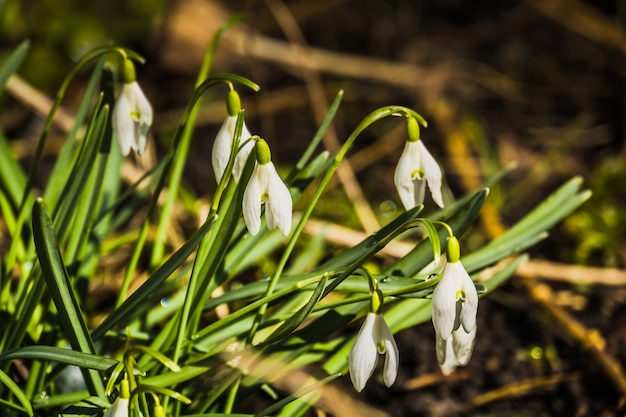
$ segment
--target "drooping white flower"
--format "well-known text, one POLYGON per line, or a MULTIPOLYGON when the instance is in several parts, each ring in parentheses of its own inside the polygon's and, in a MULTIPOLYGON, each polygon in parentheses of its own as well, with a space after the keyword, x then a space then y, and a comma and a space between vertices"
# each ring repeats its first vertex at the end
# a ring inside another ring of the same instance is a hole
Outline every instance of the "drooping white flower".
POLYGON ((413 118, 408 118, 407 123, 408 139, 406 143, 397 165, 394 176, 394 180, 400 199, 407 211, 418 205, 423 203, 425 194, 426 183, 430 190, 433 200, 439 207, 444 208, 441 189, 442 179, 442 174, 441 169, 436 161, 426 148, 419 137, 419 129, 417 121, 413 118))
MULTIPOLYGON (((214 142, 212 150, 212 163, 217 183, 219 184, 226 170, 234 141, 237 117, 241 109, 241 104, 239 94, 232 88, 228 94, 226 104, 228 114, 219 131, 214 142)), ((238 182, 247 160, 254 147, 254 141, 248 141, 251 135, 244 122, 239 143, 244 145, 238 152, 236 156, 232 171, 235 181, 238 182)))
MULTIPOLYGON (((220 129, 213 144, 212 153, 212 163, 217 183, 219 184, 227 166, 234 138, 237 116, 227 116, 220 129)), ((233 166, 233 175, 236 181, 238 182, 248 157, 254 148, 254 141, 248 141, 238 153, 233 166)), ((242 130, 240 143, 243 143, 252 136, 244 123, 242 130)))
POLYGON ((259 232, 261 223, 261 207, 264 203, 266 207, 265 213, 268 228, 273 231, 277 226, 285 237, 290 233, 292 220, 292 199, 287 186, 283 183, 272 162, 269 147, 263 139, 258 139, 255 146, 256 152, 256 160, 254 170, 244 192, 242 206, 244 221, 251 235, 255 235, 259 232))
POLYGON ((397 376, 399 361, 399 352, 393 336, 382 315, 371 312, 366 315, 365 320, 349 353, 349 367, 351 380, 355 388, 359 393, 363 390, 367 382, 371 376, 377 364, 379 354, 385 354, 385 360, 383 370, 383 380, 386 386, 391 386, 394 382, 397 376))
POLYGON ((139 85, 136 81, 134 67, 130 59, 126 59, 124 63, 123 77, 124 81, 122 88, 114 107, 112 115, 112 125, 115 132, 123 155, 127 156, 132 148, 140 155, 144 154, 147 142, 147 135, 153 120, 153 110, 150 104, 139 85))
POLYGON ((434 291, 432 298, 432 320, 436 333, 436 344, 437 358, 442 371, 446 375, 450 373, 458 366, 463 366, 467 364, 471 356, 476 332, 476 319, 478 303, 478 296, 475 285, 459 259, 458 241, 453 236, 448 242, 448 262, 444 268, 442 277, 434 291))

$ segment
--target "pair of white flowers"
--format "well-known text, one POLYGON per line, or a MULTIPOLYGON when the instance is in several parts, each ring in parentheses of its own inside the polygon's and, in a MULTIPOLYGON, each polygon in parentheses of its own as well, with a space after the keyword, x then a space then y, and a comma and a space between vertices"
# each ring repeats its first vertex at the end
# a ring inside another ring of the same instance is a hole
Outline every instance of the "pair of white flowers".
MULTIPOLYGON (((261 209, 264 203, 267 225, 270 230, 278 228, 285 237, 290 233, 292 222, 292 199, 288 187, 284 184, 271 161, 271 154, 268 144, 262 138, 252 137, 244 122, 242 129, 240 144, 237 150, 232 171, 235 181, 239 181, 248 158, 254 149, 256 158, 254 170, 248 182, 243 196, 242 209, 244 221, 250 234, 255 235, 260 231, 261 223, 261 209)), ((230 158, 232 147, 235 146, 234 139, 237 118, 240 108, 240 101, 237 92, 231 89, 228 96, 227 103, 228 115, 217 134, 212 151, 212 163, 217 182, 220 183, 225 172, 230 158)))
MULTIPOLYGON (((476 333, 476 318, 478 303, 478 295, 474 284, 460 261, 460 253, 458 241, 453 235, 448 242, 448 260, 443 269, 441 279, 434 291, 432 298, 432 320, 436 335, 436 356, 442 372, 447 375, 454 371, 456 367, 466 365, 471 357, 476 333)), ((356 390, 362 391, 373 372, 377 364, 379 354, 384 354, 383 381, 388 388, 395 382, 399 364, 399 352, 392 334, 382 315, 382 293, 376 291, 372 298, 372 304, 377 306, 370 309, 351 349, 349 356, 349 367, 351 380, 356 390)))

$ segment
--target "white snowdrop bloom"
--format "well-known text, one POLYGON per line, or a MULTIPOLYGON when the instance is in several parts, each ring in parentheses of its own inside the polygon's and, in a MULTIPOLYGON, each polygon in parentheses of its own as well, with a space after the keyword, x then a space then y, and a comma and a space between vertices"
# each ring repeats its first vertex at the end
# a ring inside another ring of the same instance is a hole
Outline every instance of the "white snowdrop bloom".
POLYGON ((463 366, 467 364, 471 356, 476 332, 476 319, 478 303, 478 295, 474 284, 459 259, 459 248, 457 238, 451 237, 448 243, 448 262, 444 268, 442 277, 434 291, 432 298, 432 320, 436 333, 436 343, 437 359, 444 374, 449 374, 458 366, 463 366))
POLYGON ((123 77, 124 83, 115 104, 112 115, 112 125, 114 130, 123 155, 128 155, 131 149, 135 150, 140 156, 144 153, 147 143, 147 135, 153 121, 153 110, 148 100, 136 80, 134 66, 131 60, 126 59, 124 63, 123 77))
POLYGON ((364 389, 367 382, 371 376, 377 364, 379 354, 385 354, 385 360, 383 370, 383 380, 386 386, 391 386, 394 382, 397 376, 399 361, 399 352, 393 336, 382 315, 371 312, 366 315, 365 320, 349 353, 349 367, 351 380, 356 390, 360 392, 364 389))
POLYGON ((244 221, 251 235, 255 235, 259 232, 261 223, 261 207, 264 203, 266 207, 265 213, 268 228, 273 231, 277 226, 285 237, 290 233, 292 221, 292 199, 288 189, 279 176, 272 162, 269 147, 263 139, 257 139, 255 146, 257 160, 251 177, 244 191, 242 207, 244 221))
MULTIPOLYGON (((212 153, 212 163, 217 183, 219 184, 226 169, 230 155, 233 143, 237 116, 227 116, 220 129, 213 144, 212 153)), ((233 173, 234 179, 238 182, 248 157, 254 148, 254 142, 249 140, 237 154, 233 168, 233 173)), ((244 123, 242 130, 240 143, 243 143, 252 136, 244 123)))
MULTIPOLYGON (((240 97, 236 91, 231 89, 228 94, 227 101, 227 110, 228 114, 219 131, 214 142, 212 150, 212 163, 217 183, 219 184, 227 167, 233 145, 236 125, 237 117, 241 109, 240 97)), ((233 167, 233 175, 236 182, 238 182, 247 160, 254 147, 254 141, 247 141, 252 136, 244 122, 242 129, 239 145, 245 144, 237 153, 233 167)))
POLYGON ((409 135, 395 171, 394 180, 400 199, 406 210, 409 210, 414 207, 423 203, 425 194, 426 183, 430 190, 433 200, 439 207, 444 208, 441 189, 442 179, 441 168, 419 138, 419 131, 417 121, 413 118, 409 118, 407 122, 407 128, 409 135))

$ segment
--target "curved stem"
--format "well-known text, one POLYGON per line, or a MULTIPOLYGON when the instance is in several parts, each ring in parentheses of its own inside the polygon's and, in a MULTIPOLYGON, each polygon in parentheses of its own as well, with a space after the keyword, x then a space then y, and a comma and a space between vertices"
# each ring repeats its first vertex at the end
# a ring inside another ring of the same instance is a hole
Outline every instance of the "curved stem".
MULTIPOLYGON (((325 173, 321 180, 294 231, 290 238, 286 248, 278 263, 275 271, 271 278, 265 294, 266 297, 272 294, 275 288, 286 264, 304 227, 323 191, 341 162, 352 145, 362 131, 372 124, 382 119, 392 115, 403 115, 406 117, 414 117, 423 127, 427 125, 423 117, 413 110, 402 106, 388 106, 377 109, 364 118, 354 130, 340 149, 335 156, 332 164, 325 173)), ((261 320, 267 309, 268 304, 263 304, 260 308, 251 328, 248 338, 248 343, 253 343, 253 339, 261 320)))

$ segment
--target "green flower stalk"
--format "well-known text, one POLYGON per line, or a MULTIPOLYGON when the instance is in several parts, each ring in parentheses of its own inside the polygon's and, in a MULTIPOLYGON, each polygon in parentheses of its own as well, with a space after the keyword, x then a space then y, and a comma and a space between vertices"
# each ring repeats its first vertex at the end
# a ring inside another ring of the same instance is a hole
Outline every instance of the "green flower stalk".
POLYGON ((290 192, 279 176, 271 160, 271 155, 269 147, 263 139, 258 139, 255 146, 256 152, 256 161, 253 173, 244 191, 242 207, 244 220, 250 234, 255 235, 259 232, 261 223, 261 205, 266 204, 266 217, 268 228, 272 230, 278 227, 285 237, 290 233, 292 224, 292 200, 290 192))
POLYGON ((123 84, 120 94, 115 104, 112 115, 112 123, 122 154, 125 156, 129 154, 131 149, 135 150, 139 155, 143 155, 145 151, 147 143, 147 135, 153 120, 153 109, 136 80, 135 68, 133 62, 129 59, 125 57, 124 61, 122 74, 123 84))

